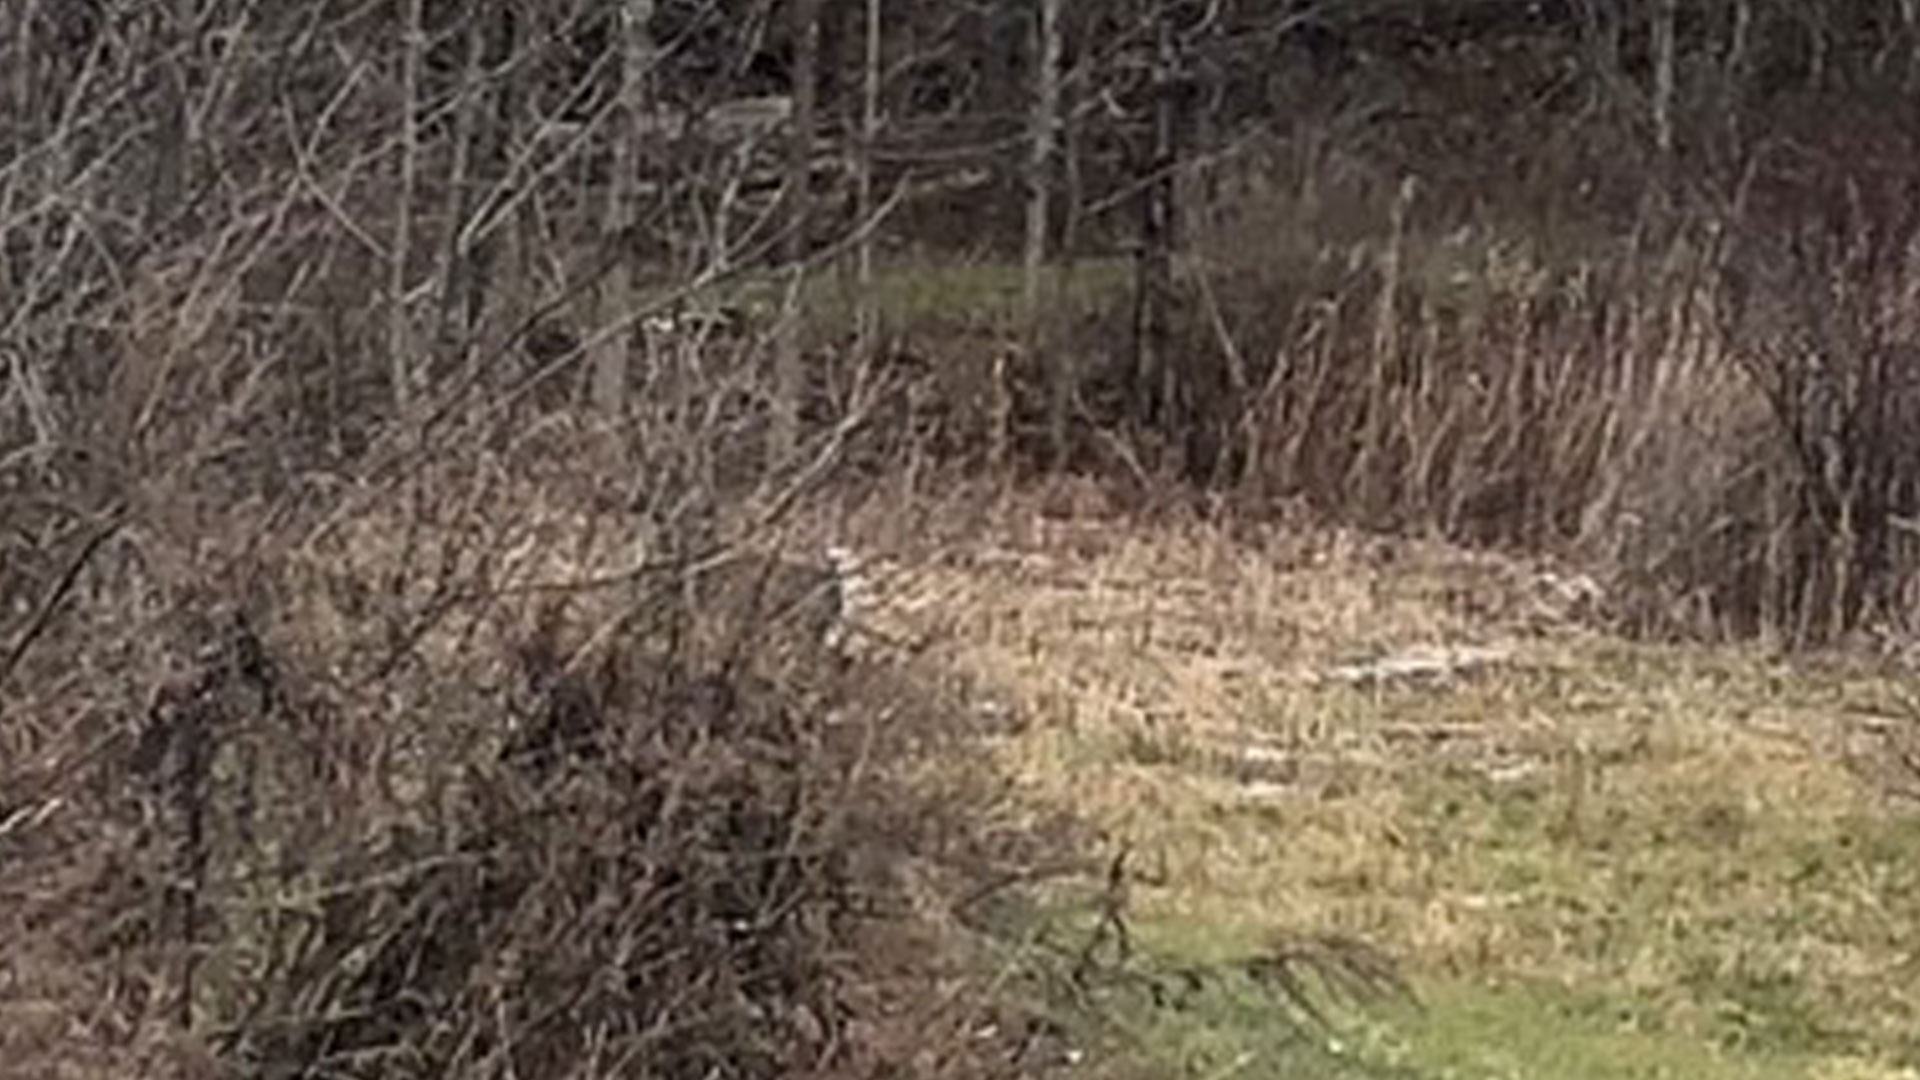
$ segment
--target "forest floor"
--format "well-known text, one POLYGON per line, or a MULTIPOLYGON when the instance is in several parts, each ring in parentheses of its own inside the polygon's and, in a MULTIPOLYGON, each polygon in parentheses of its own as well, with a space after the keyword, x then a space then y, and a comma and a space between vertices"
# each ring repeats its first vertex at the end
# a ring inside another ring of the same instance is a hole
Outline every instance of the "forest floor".
POLYGON ((1626 641, 1601 629, 1605 600, 1577 575, 1439 544, 1332 531, 1125 523, 1070 498, 1009 512, 878 586, 877 618, 945 653, 943 666, 998 723, 994 751, 1034 815, 1075 814, 1132 867, 1126 921, 1135 955, 1168 972, 1250 954, 1275 941, 1360 940, 1398 963, 1418 1000, 1326 1009, 1326 1024, 1279 1022, 1281 1004, 1252 981, 1212 981, 1177 1001, 1061 1010, 1084 1070, 1151 1077, 1653 1078, 1920 1077, 1920 684, 1882 661, 1626 641))

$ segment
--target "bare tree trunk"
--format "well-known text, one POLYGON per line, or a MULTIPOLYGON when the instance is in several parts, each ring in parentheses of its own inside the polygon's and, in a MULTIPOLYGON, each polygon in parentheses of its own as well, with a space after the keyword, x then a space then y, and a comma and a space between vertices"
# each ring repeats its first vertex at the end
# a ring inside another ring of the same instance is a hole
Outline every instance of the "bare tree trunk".
POLYGON ((874 155, 879 133, 880 115, 882 23, 881 0, 866 0, 864 7, 864 45, 859 156, 856 179, 856 227, 863 230, 856 249, 855 363, 865 365, 875 353, 878 330, 873 264, 874 236, 874 155))
MULTIPOLYGON (((179 211, 183 199, 189 138, 186 65, 190 60, 189 43, 194 15, 190 0, 171 0, 155 14, 165 24, 155 27, 155 51, 154 76, 157 109, 154 166, 148 190, 147 227, 151 233, 179 211)), ((159 243, 161 238, 154 234, 149 241, 159 243)))
POLYGON ((488 7, 483 5, 467 22, 464 37, 465 51, 454 114, 453 146, 448 183, 454 206, 454 218, 447 228, 441 272, 437 336, 440 342, 457 342, 461 348, 471 350, 471 325, 464 323, 463 285, 469 274, 469 258, 463 242, 478 204, 474 174, 475 147, 479 139, 483 102, 481 73, 490 18, 488 7))
POLYGON ((1718 111, 1723 120, 1728 138, 1733 145, 1743 145, 1742 123, 1753 23, 1753 10, 1751 0, 1733 0, 1727 37, 1720 63, 1721 100, 1718 105, 1718 111))
MULTIPOLYGON (((514 129, 520 118, 521 92, 518 79, 494 80, 479 111, 473 175, 478 185, 471 215, 462 215, 460 253, 466 262, 462 272, 462 321, 470 333, 484 324, 509 329, 521 326, 527 318, 527 303, 523 291, 498 287, 498 276, 511 276, 516 261, 507 253, 514 248, 519 211, 503 214, 499 207, 513 169, 511 148, 515 145, 514 129), (498 274, 503 265, 509 269, 507 275, 498 274)), ((486 25, 482 66, 489 68, 505 64, 518 54, 520 30, 511 0, 492 0, 475 19, 486 25)), ((482 353, 477 350, 469 353, 469 377, 478 380, 482 353)))
POLYGON ((400 172, 390 257, 387 293, 387 338, 392 396, 396 412, 404 416, 410 410, 413 378, 412 351, 414 347, 407 307, 407 271, 413 243, 413 212, 417 186, 419 139, 417 114, 420 103, 420 67, 425 45, 424 0, 407 0, 403 41, 401 45, 400 172))
POLYGON ((1061 58, 1061 0, 1041 0, 1035 30, 1035 91, 1029 119, 1029 147, 1023 289, 1024 344, 1027 364, 1047 364, 1049 392, 1049 440, 1053 467, 1064 467, 1067 454, 1067 407, 1072 377, 1063 358, 1047 355, 1042 301, 1047 254, 1051 173, 1056 151, 1060 91, 1059 69, 1061 58))
POLYGON ((1152 143, 1145 166, 1141 195, 1141 236, 1136 274, 1132 410, 1137 421, 1152 428, 1166 419, 1177 387, 1168 356, 1172 286, 1172 255, 1175 246, 1177 89, 1175 82, 1175 38, 1171 13, 1164 7, 1156 17, 1152 143))
POLYGON ((1673 121, 1672 112, 1675 89, 1675 68, 1676 56, 1675 24, 1677 17, 1677 0, 1658 0, 1653 16, 1654 64, 1652 98, 1652 115, 1656 146, 1663 163, 1670 157, 1673 147, 1673 121))
POLYGON ((1900 17, 1906 55, 1907 77, 1912 80, 1916 67, 1920 67, 1920 0, 1899 0, 1900 17))
POLYGON ((1733 23, 1723 64, 1728 74, 1736 79, 1744 79, 1751 48, 1751 35, 1754 21, 1752 0, 1734 0, 1733 23))
POLYGON ((1827 17, 1827 13, 1816 6, 1804 11, 1808 19, 1807 33, 1809 38, 1807 88, 1816 91, 1824 89, 1827 82, 1831 41, 1834 27, 1827 17))
POLYGON ((649 29, 654 7, 654 0, 624 0, 619 13, 621 64, 620 110, 625 125, 615 138, 613 173, 609 187, 605 234, 619 247, 605 280, 599 283, 601 301, 592 330, 599 338, 592 361, 592 400, 597 411, 610 416, 624 413, 632 359, 631 332, 603 333, 605 326, 626 321, 635 298, 635 270, 630 238, 639 221, 638 189, 643 123, 648 111, 647 84, 653 65, 653 46, 649 29))
MULTIPOLYGON (((1061 180, 1059 250, 1071 258, 1079 249, 1078 241, 1086 203, 1086 185, 1083 167, 1084 129, 1080 120, 1081 96, 1068 92, 1061 103, 1059 145, 1061 180)), ((1062 81, 1070 84, 1078 80, 1081 69, 1077 68, 1075 74, 1062 81)))
POLYGON ((793 71, 793 107, 785 182, 787 206, 785 257, 792 280, 782 315, 775 357, 775 395, 770 450, 774 463, 788 461, 798 443, 800 403, 804 389, 801 344, 803 265, 808 252, 809 221, 811 214, 811 162, 816 115, 820 0, 793 0, 791 11, 795 56, 793 71))

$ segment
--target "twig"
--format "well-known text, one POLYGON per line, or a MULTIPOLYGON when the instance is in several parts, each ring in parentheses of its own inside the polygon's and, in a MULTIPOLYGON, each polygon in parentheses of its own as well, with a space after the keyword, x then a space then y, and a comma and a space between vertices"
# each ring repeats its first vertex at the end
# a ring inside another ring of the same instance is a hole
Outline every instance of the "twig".
POLYGON ((0 664, 0 683, 9 678, 35 642, 46 630, 60 606, 73 589, 87 565, 106 542, 119 532, 125 523, 124 515, 117 509, 109 520, 84 544, 40 603, 32 618, 7 652, 4 662, 0 664))

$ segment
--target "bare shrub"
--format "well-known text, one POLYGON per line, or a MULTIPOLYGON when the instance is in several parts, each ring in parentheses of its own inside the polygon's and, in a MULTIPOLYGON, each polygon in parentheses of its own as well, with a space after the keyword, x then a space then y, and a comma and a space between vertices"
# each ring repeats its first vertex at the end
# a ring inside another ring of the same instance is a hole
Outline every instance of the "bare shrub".
MULTIPOLYGON (((0 1006, 21 1062, 67 1060, 96 1074, 398 1075, 779 1075, 908 1064, 925 1046, 889 1032, 898 1015, 955 1028, 952 1063, 967 1056, 959 1019, 907 1005, 934 978, 962 977, 935 958, 938 896, 906 888, 911 865, 945 859, 933 836, 963 836, 990 804, 966 785, 924 785, 917 762, 936 750, 956 765, 967 723, 901 673, 841 656, 830 639, 832 568, 735 546, 662 557, 521 476, 503 462, 428 470, 390 493, 345 491, 279 521, 265 542, 247 533, 261 511, 243 504, 213 523, 190 561, 156 535, 116 579, 111 543, 95 549, 73 585, 49 573, 34 583, 58 609, 9 670, 0 840, 10 949, 0 1006), (72 1054, 75 1039, 101 1047, 94 1066, 72 1054), (869 951, 916 935, 920 944, 899 955, 869 951)), ((983 998, 944 998, 960 1014, 983 998)))
POLYGON ((1920 353, 1914 347, 1920 219, 1913 206, 1911 171, 1920 154, 1910 138, 1841 129, 1813 143, 1755 159, 1748 179, 1751 197, 1730 268, 1732 333, 1754 387, 1768 405, 1779 448, 1768 496, 1769 602, 1765 614, 1793 640, 1830 641, 1857 627, 1879 624, 1910 632, 1920 553, 1911 524, 1920 508, 1920 353))
POLYGON ((262 344, 294 340, 280 323, 248 326, 230 285, 246 278, 248 228, 273 241, 297 287, 329 268, 297 261, 295 237, 255 220, 157 260, 102 301, 117 359, 102 379, 60 386, 61 428, 0 460, 6 605, 0 619, 0 932, 23 945, 0 962, 0 1036, 14 1066, 95 1075, 792 1075, 916 1068, 934 1030, 943 1073, 1009 1067, 962 1031, 986 997, 942 933, 940 889, 912 888, 914 876, 965 878, 936 866, 1001 796, 987 787, 927 780, 929 759, 964 773, 966 719, 905 674, 841 652, 842 579, 819 535, 799 536, 847 460, 861 456, 893 388, 869 370, 809 418, 792 455, 771 459, 762 435, 769 406, 763 340, 675 339, 650 348, 642 393, 614 417, 522 391, 573 371, 580 349, 559 351, 534 370, 428 380, 405 411, 392 408, 369 355, 347 352, 331 371, 280 362, 262 344))
POLYGON ((1607 554, 1629 579, 1633 626, 1664 633, 1707 630, 1795 645, 1834 644, 1865 631, 1902 637, 1911 633, 1917 550, 1909 528, 1919 498, 1914 470, 1920 403, 1912 324, 1914 220, 1904 180, 1915 153, 1905 137, 1839 129, 1756 148, 1716 229, 1722 238, 1697 281, 1686 335, 1674 341, 1665 359, 1673 375, 1645 407, 1607 512, 1614 522, 1607 554))

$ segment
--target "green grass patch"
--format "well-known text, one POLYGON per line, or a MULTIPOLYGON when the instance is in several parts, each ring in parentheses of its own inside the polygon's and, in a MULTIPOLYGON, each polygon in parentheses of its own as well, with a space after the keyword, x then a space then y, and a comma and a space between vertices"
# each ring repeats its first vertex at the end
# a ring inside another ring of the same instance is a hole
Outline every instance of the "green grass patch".
POLYGON ((1829 1077, 1895 1077, 1899 1071, 1861 1059, 1792 1052, 1757 1054, 1717 1046, 1662 1027, 1657 1017, 1616 1001, 1610 995, 1532 984, 1481 987, 1458 982, 1430 989, 1424 1012, 1394 1017, 1391 1023, 1377 1023, 1359 1043, 1359 1056, 1392 1071, 1378 1074, 1453 1080, 1778 1080, 1829 1077))
MULTIPOLYGON (((1328 1002, 1324 1024, 1304 1021, 1267 987, 1231 974, 1209 980, 1170 1006, 1138 997, 1076 1026, 1080 1038, 1101 1051, 1119 1074, 1147 1077, 1360 1078, 1367 1080, 1776 1080, 1906 1080, 1917 1074, 1888 1055, 1703 1040, 1690 1030, 1670 1024, 1666 1010, 1605 986, 1584 990, 1535 981, 1476 982, 1466 978, 1423 981, 1416 1004, 1388 1000, 1361 1007, 1328 1002)), ((1235 944, 1217 940, 1200 944, 1200 952, 1212 960, 1231 952, 1235 944)), ((1192 937, 1192 927, 1153 936, 1165 941, 1192 937)))
POLYGON ((1352 654, 1389 656, 1409 643, 1487 639, 1445 603, 1446 560, 1380 574, 1340 564, 1276 569, 1221 541, 1172 535, 1079 568, 1081 588, 1048 591, 1027 581, 972 583, 981 635, 964 657, 973 672, 1032 703, 1035 720, 997 751, 1034 804, 1077 814, 1133 854, 1138 876, 1128 902, 1139 951, 1162 971, 1197 965, 1226 972, 1273 940, 1356 939, 1398 960, 1426 1009, 1346 1010, 1332 1032, 1303 1030, 1257 981, 1217 980, 1175 1009, 1128 1004, 1114 1058, 1141 1076, 1616 1077, 1920 1077, 1920 813, 1889 791, 1916 783, 1900 753, 1920 754, 1920 712, 1896 675, 1836 660, 1788 664, 1751 650, 1647 646, 1584 632, 1549 641, 1514 638, 1511 659, 1448 681, 1358 685, 1312 676, 1352 654), (1184 634, 1142 635, 1142 623, 1184 634))
POLYGON ((1170 860, 1165 887, 1140 892, 1141 941, 1169 963, 1217 964, 1252 947, 1266 931, 1288 926, 1378 942, 1435 990, 1424 1011, 1321 1036, 1273 1021, 1275 1006, 1257 988, 1214 985, 1186 1006, 1134 1020, 1144 1035, 1130 1052, 1148 1075, 1508 1077, 1544 1078, 1897 1076, 1877 1063, 1920 1064, 1914 948, 1920 941, 1920 821, 1879 798, 1822 743, 1823 710, 1845 695, 1817 677, 1625 653, 1584 658, 1581 665, 1442 690, 1318 691, 1289 705, 1294 728, 1304 707, 1325 709, 1322 742, 1354 744, 1346 778, 1272 798, 1236 798, 1231 771, 1209 766, 1207 753, 1145 754, 1129 743, 1115 764, 1158 794, 1125 819, 1128 837, 1170 860), (1368 741, 1422 723, 1470 733, 1446 742, 1368 741))

